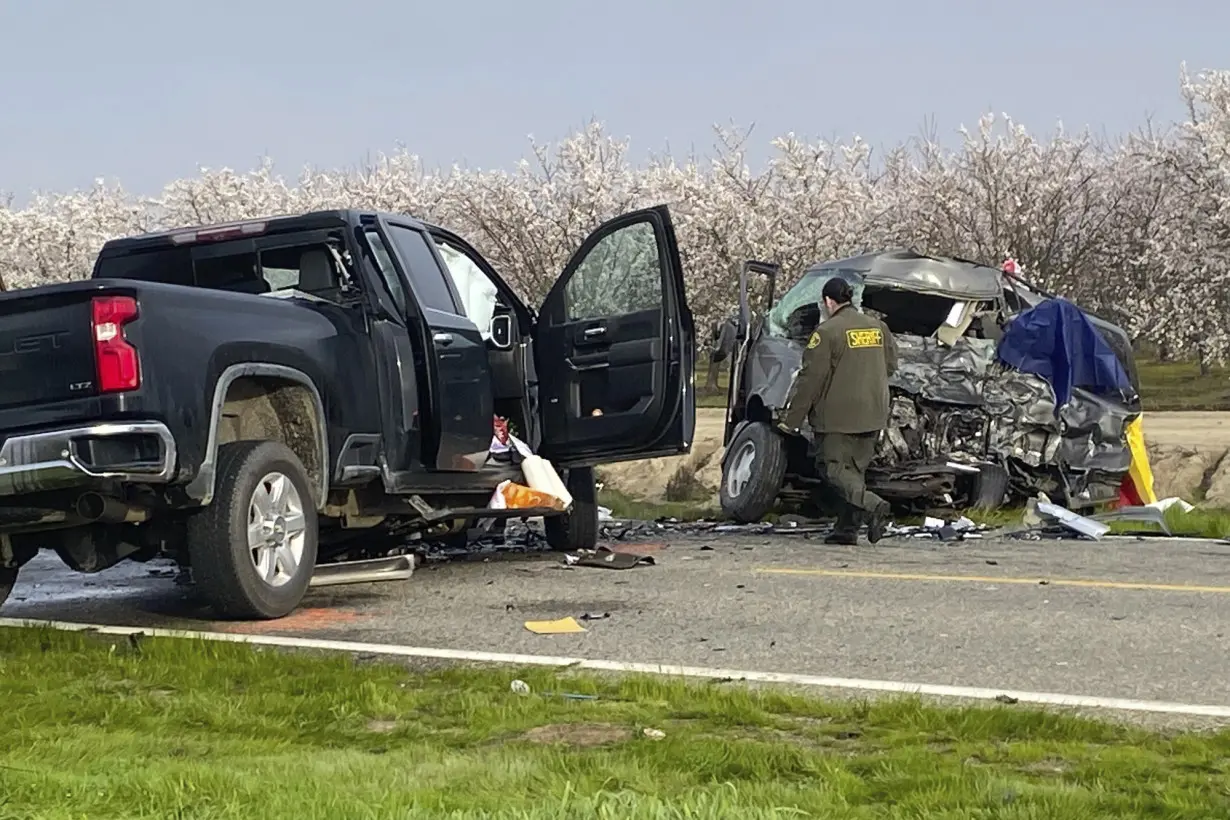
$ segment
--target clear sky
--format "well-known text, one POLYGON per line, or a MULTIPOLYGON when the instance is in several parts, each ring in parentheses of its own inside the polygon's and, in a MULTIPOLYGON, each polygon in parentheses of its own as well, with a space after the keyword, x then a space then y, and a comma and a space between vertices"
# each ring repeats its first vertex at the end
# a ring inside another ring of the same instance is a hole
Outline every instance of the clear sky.
POLYGON ((527 138, 556 139, 596 117, 615 135, 631 137, 637 156, 669 148, 677 155, 710 149, 714 122, 755 123, 758 142, 788 130, 814 137, 861 135, 875 146, 916 136, 929 118, 945 138, 986 111, 1007 112, 1033 129, 1092 127, 1114 133, 1134 129, 1148 117, 1182 118, 1177 79, 1181 60, 1193 70, 1230 67, 1230 2, 1186 0, 843 0, 744 0, 473 0, 328 2, 315 0, 0 0, 0 188, 24 199, 31 190, 57 191, 89 186, 96 176, 117 180, 136 193, 154 193, 172 178, 195 175, 198 166, 250 168, 266 154, 289 176, 305 165, 344 168, 403 144, 431 165, 510 166, 526 152, 527 138))

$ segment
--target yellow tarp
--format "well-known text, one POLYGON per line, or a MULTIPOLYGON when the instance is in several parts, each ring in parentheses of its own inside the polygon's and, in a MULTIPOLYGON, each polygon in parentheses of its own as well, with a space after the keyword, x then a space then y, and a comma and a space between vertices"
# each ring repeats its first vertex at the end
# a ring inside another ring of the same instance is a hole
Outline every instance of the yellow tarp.
POLYGON ((1131 455, 1131 461, 1129 475, 1140 499, 1143 504, 1151 504, 1157 501, 1154 488, 1154 480, 1150 466, 1143 433, 1142 414, 1126 426, 1126 435, 1131 455))

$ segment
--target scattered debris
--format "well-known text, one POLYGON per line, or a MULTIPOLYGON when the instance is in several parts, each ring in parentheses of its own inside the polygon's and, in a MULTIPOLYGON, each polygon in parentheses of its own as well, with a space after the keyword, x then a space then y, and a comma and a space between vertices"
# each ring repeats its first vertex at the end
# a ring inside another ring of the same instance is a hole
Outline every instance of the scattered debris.
POLYGON ((604 612, 599 615, 589 613, 585 613, 580 616, 580 621, 591 621, 609 619, 612 615, 608 612, 604 612))
POLYGON ((1164 512, 1177 505, 1182 512, 1187 513, 1195 509, 1193 505, 1178 497, 1167 497, 1169 498, 1159 500, 1145 506, 1159 510, 1164 512))
POLYGON ((644 737, 653 740, 663 740, 666 736, 665 732, 652 728, 644 728, 643 733, 644 737))
POLYGON ((1104 523, 1114 521, 1137 521, 1156 525, 1161 530, 1159 534, 1170 537, 1172 533, 1165 519, 1164 510, 1151 505, 1122 507, 1090 517, 1096 521, 1104 523))
POLYGON ((1110 531, 1110 526, 1090 518, 1075 513, 1061 506, 1046 502, 1038 502, 1036 508, 1038 513, 1045 517, 1053 519, 1066 528, 1081 535, 1097 540, 1110 531))
POLYGON ((943 541, 955 541, 982 538, 984 533, 994 529, 984 524, 977 524, 964 515, 951 522, 936 517, 926 516, 921 526, 894 526, 889 528, 887 536, 937 539, 943 541))
POLYGON ((526 629, 536 634, 565 634, 580 633, 588 631, 571 616, 565 618, 549 621, 526 621, 524 625, 526 629))
POLYGON ((528 695, 532 691, 527 683, 519 679, 511 681, 510 690, 514 693, 520 695, 528 695))
POLYGON ((564 558, 565 562, 568 566, 578 566, 625 570, 641 565, 652 565, 656 563, 653 557, 649 555, 636 554, 629 552, 617 552, 603 547, 592 551, 586 550, 578 551, 573 554, 566 554, 564 558))

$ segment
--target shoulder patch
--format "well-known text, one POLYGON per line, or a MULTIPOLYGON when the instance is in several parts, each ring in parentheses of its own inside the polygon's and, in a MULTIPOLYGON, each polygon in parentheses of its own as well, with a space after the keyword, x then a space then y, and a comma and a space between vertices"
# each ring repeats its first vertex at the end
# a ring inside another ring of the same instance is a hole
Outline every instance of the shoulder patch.
POLYGON ((877 348, 883 346, 883 335, 880 329, 852 329, 846 331, 846 339, 848 348, 854 349, 865 348, 877 348))
POLYGON ((815 349, 820 343, 821 337, 818 331, 813 331, 808 341, 807 349, 815 349))

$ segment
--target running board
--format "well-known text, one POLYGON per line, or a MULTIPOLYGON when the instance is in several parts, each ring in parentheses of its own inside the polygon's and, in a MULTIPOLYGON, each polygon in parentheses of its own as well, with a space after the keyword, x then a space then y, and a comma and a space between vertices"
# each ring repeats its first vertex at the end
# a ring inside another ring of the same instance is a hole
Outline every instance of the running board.
POLYGON ((412 576, 415 566, 415 555, 402 555, 393 557, 318 565, 310 582, 309 588, 385 581, 406 580, 412 576))

